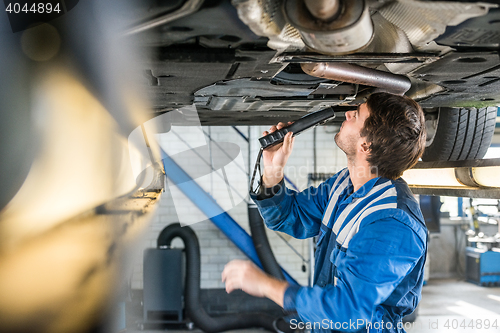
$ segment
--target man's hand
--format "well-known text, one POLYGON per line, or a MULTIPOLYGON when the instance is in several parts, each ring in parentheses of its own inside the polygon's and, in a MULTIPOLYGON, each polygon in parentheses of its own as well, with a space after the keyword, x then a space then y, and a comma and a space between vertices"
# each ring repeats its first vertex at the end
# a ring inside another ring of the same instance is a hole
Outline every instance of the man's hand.
POLYGON ((251 262, 244 260, 233 260, 226 265, 222 273, 222 280, 226 285, 226 291, 229 293, 235 290, 240 289, 253 296, 260 297, 266 297, 283 307, 283 299, 285 291, 288 286, 288 282, 278 280, 266 274, 251 262))
MULTIPOLYGON (((263 178, 264 186, 271 187, 279 183, 284 176, 284 168, 293 149, 293 144, 295 139, 292 132, 290 132, 285 135, 284 142, 277 145, 266 149, 263 152, 264 169, 263 178)), ((276 126, 272 126, 268 131, 263 131, 263 136, 273 132, 293 123, 288 121, 288 124, 280 122, 276 126)))

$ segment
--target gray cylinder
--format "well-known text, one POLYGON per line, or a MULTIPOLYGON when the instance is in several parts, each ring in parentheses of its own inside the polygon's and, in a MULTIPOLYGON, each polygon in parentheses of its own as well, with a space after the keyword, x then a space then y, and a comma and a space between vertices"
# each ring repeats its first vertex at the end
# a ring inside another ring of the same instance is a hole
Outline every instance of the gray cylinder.
POLYGON ((304 43, 310 48, 318 52, 328 54, 346 54, 355 52, 360 50, 369 44, 373 36, 373 24, 370 15, 368 6, 364 0, 350 0, 346 1, 339 0, 338 9, 328 11, 334 15, 327 20, 320 19, 314 15, 324 16, 319 10, 314 9, 312 14, 304 0, 286 0, 284 4, 284 10, 285 16, 290 25, 298 30, 304 43))
POLYGON ((350 83, 366 85, 380 88, 390 93, 402 95, 411 88, 411 82, 408 77, 387 72, 347 63, 302 63, 301 66, 305 73, 312 76, 350 83))

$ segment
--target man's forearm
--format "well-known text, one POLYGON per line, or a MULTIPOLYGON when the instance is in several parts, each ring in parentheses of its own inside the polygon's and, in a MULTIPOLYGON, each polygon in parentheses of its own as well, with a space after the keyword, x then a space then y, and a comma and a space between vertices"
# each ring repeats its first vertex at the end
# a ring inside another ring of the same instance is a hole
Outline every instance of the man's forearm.
POLYGON ((264 172, 262 178, 262 185, 266 187, 272 187, 276 185, 284 178, 284 173, 282 168, 281 171, 275 171, 277 170, 269 171, 264 170, 264 172))
POLYGON ((265 296, 273 301, 280 306, 283 307, 283 301, 285 292, 289 285, 286 281, 277 280, 277 279, 270 277, 268 277, 268 279, 265 284, 264 291, 265 296))
POLYGON ((279 192, 284 185, 284 181, 282 178, 279 183, 271 187, 265 186, 262 179, 262 184, 259 189, 258 193, 256 197, 257 200, 262 200, 271 198, 279 192))

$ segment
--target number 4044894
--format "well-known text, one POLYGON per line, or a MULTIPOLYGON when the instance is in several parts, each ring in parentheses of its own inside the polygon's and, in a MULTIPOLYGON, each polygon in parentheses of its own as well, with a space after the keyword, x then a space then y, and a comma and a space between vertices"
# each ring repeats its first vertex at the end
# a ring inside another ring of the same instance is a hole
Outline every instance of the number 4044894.
POLYGON ((8 3, 6 10, 9 13, 36 13, 40 14, 45 13, 49 14, 53 12, 58 13, 62 12, 61 11, 59 2, 54 5, 51 3, 34 3, 30 4, 26 3, 8 3))
POLYGON ((493 320, 485 319, 465 319, 460 321, 456 319, 450 320, 449 319, 444 323, 444 328, 456 330, 461 328, 464 329, 468 328, 477 329, 489 329, 491 328, 498 329, 499 325, 497 319, 493 320))

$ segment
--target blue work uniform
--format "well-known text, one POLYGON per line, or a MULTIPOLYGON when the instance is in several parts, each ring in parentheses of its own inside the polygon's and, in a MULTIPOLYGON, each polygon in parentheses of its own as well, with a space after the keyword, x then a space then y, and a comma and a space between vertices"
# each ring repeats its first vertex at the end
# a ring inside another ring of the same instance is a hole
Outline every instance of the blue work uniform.
POLYGON ((280 231, 300 239, 318 236, 315 258, 315 270, 313 287, 289 286, 284 294, 284 310, 298 313, 303 327, 317 331, 368 332, 404 332, 402 317, 413 312, 420 300, 427 245, 427 232, 419 205, 403 179, 393 180, 378 177, 370 180, 354 192, 347 167, 316 188, 311 187, 299 193, 286 188, 282 182, 278 192, 271 197, 260 200, 253 196, 266 224, 270 229, 280 231))

